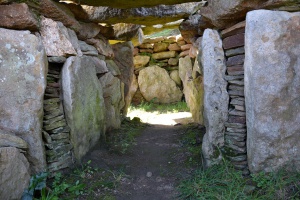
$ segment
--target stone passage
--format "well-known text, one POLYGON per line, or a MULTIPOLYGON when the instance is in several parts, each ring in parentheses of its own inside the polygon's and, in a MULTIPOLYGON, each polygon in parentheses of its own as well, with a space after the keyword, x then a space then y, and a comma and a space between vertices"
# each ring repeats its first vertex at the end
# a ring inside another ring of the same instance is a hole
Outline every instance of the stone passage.
POLYGON ((247 135, 246 126, 246 120, 244 90, 244 66, 245 52, 244 48, 245 28, 245 20, 229 28, 222 31, 221 34, 223 41, 223 48, 225 53, 226 61, 226 79, 228 83, 227 91, 228 89, 229 99, 228 119, 225 125, 226 128, 224 138, 225 136, 225 145, 224 147, 225 155, 232 163, 237 170, 242 170, 244 175, 248 175, 249 173, 247 160, 246 147, 246 139, 247 135))
POLYGON ((72 164, 72 145, 70 142, 70 129, 65 119, 63 107, 61 97, 61 85, 60 78, 61 64, 56 64, 50 63, 47 78, 47 86, 45 91, 44 102, 43 138, 45 145, 47 166, 48 172, 52 174, 54 172, 61 169, 68 167, 72 164))

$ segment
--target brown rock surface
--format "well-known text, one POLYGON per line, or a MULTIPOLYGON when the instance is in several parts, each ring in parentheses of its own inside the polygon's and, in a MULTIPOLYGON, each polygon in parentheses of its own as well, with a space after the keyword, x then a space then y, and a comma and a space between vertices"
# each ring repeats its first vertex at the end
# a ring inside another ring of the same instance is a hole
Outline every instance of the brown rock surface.
POLYGON ((36 31, 39 29, 39 25, 38 21, 36 17, 30 10, 27 4, 23 3, 19 4, 3 5, 0 5, 0 27, 8 28, 12 29, 27 30, 36 31))
POLYGON ((223 47, 226 51, 226 49, 230 49, 238 47, 244 46, 245 42, 244 40, 245 36, 244 34, 239 34, 231 36, 230 36, 224 39, 223 42, 223 47))

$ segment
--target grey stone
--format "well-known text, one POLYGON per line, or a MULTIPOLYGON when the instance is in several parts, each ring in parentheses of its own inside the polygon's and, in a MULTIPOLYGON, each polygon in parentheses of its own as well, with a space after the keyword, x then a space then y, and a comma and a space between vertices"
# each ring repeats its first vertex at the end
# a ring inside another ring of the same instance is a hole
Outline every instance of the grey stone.
POLYGON ((247 160, 247 156, 245 155, 239 155, 241 156, 232 157, 228 157, 230 161, 237 162, 246 161, 247 160))
POLYGON ((244 47, 238 47, 238 48, 226 50, 225 53, 226 56, 229 57, 237 55, 244 54, 245 52, 245 51, 244 47))
POLYGON ((52 150, 55 149, 60 148, 58 147, 62 146, 66 144, 69 144, 70 142, 70 141, 67 137, 66 139, 62 139, 58 141, 54 141, 50 143, 44 145, 47 147, 47 148, 52 150))
POLYGON ((45 113, 44 118, 44 120, 47 120, 58 116, 63 114, 63 111, 61 109, 57 108, 58 109, 53 110, 49 113, 45 113))
POLYGON ((233 110, 229 112, 229 115, 244 116, 246 116, 246 113, 242 111, 233 110))
POLYGON ((65 127, 61 127, 48 131, 48 133, 52 134, 56 134, 64 132, 65 134, 65 132, 69 133, 70 131, 70 130, 69 126, 63 126, 65 127))
POLYGON ((46 150, 46 153, 47 157, 56 157, 62 155, 67 152, 71 150, 73 146, 70 144, 63 144, 65 145, 60 145, 55 148, 56 149, 46 150))
POLYGON ((276 170, 284 166, 294 170, 300 171, 300 162, 299 158, 300 152, 300 100, 300 63, 299 56, 300 48, 299 43, 300 39, 299 28, 300 12, 292 13, 276 11, 259 10, 248 13, 246 20, 246 40, 245 49, 246 53, 245 68, 245 86, 247 118, 247 128, 248 136, 247 141, 249 168, 252 173, 262 171, 271 171, 276 170))
POLYGON ((19 137, 16 136, 11 133, 5 132, 7 131, 0 130, 0 148, 3 147, 15 147, 21 149, 27 150, 28 149, 28 145, 26 141, 25 141, 19 137))
POLYGON ((85 40, 86 43, 92 45, 97 49, 98 53, 105 56, 105 57, 112 58, 114 57, 114 54, 112 48, 107 39, 100 35, 98 35, 97 38, 92 38, 85 40))
POLYGON ((60 56, 55 56, 51 57, 48 57, 48 62, 53 63, 64 63, 66 61, 66 57, 60 56))
POLYGON ((242 136, 235 136, 228 134, 226 134, 225 137, 225 139, 232 139, 239 142, 243 142, 246 141, 246 135, 242 136))
POLYGON ((34 173, 40 172, 45 169, 46 165, 41 129, 42 129, 43 107, 44 92, 46 87, 46 76, 48 65, 47 58, 41 40, 36 36, 27 31, 17 31, 4 29, 0 28, 0 98, 0 125, 1 129, 8 130, 15 133, 19 137, 26 141, 29 146, 26 156, 31 165, 31 168, 34 173))
POLYGON ((105 109, 102 89, 100 84, 96 75, 96 70, 90 58, 86 56, 80 57, 72 57, 68 58, 62 69, 62 80, 64 105, 65 115, 69 126, 71 130, 70 135, 71 140, 74 147, 74 153, 77 160, 79 160, 96 144, 100 137, 100 135, 103 135, 105 130, 104 121, 105 109))
POLYGON ((113 74, 111 75, 117 76, 121 75, 121 72, 117 64, 112 60, 105 60, 105 61, 107 65, 108 70, 113 74))
POLYGON ((232 79, 234 80, 229 80, 227 81, 231 84, 237 85, 244 86, 244 79, 238 80, 236 80, 232 79))
POLYGON ((237 96, 244 97, 244 90, 240 91, 241 90, 228 90, 228 94, 231 96, 237 96))
POLYGON ((108 70, 107 65, 105 61, 98 57, 90 57, 91 61, 93 61, 94 65, 95 65, 96 73, 97 74, 103 74, 108 72, 108 70))
POLYGON ((58 140, 65 139, 69 138, 69 133, 65 132, 60 132, 62 133, 53 134, 50 136, 52 139, 53 140, 58 140))
POLYGON ((44 141, 47 143, 51 143, 52 142, 52 138, 50 136, 46 131, 42 131, 44 141))
POLYGON ((4 199, 17 200, 21 199, 23 193, 25 189, 27 189, 29 185, 30 175, 29 163, 25 157, 17 148, 11 147, 4 147, 0 149, 0 186, 1 184, 0 191, 0 199, 4 199))
POLYGON ((48 120, 44 120, 43 123, 44 121, 44 125, 51 125, 56 122, 64 119, 64 115, 59 115, 59 116, 52 118, 48 120))
POLYGON ((87 55, 96 56, 98 55, 98 51, 97 50, 94 46, 90 45, 89 46, 86 42, 82 41, 79 40, 79 42, 80 48, 83 54, 83 55, 87 55))
POLYGON ((54 162, 48 165, 48 171, 51 172, 58 171, 58 170, 66 168, 73 164, 72 158, 71 157, 67 157, 69 158, 58 160, 60 161, 54 162))
POLYGON ((181 90, 176 86, 176 84, 170 77, 166 70, 161 68, 157 66, 150 66, 140 71, 138 79, 139 88, 141 92, 144 97, 148 102, 152 101, 158 103, 169 103, 178 102, 181 100, 182 94, 181 90))
POLYGON ((230 123, 226 122, 225 125, 226 127, 235 128, 244 128, 247 127, 243 124, 237 123, 230 123))
POLYGON ((72 152, 70 151, 66 151, 68 152, 64 152, 64 154, 55 156, 56 155, 49 157, 47 157, 47 162, 50 163, 56 162, 61 160, 65 160, 71 157, 72 157, 72 152))
POLYGON ((222 46, 222 42, 220 37, 217 31, 210 29, 206 29, 203 36, 202 41, 201 47, 202 51, 201 58, 201 65, 203 66, 204 88, 204 121, 206 129, 206 134, 204 135, 202 148, 203 154, 205 161, 205 166, 210 166, 218 162, 222 159, 222 155, 217 152, 221 149, 224 145, 224 137, 225 127, 224 123, 228 120, 228 111, 229 97, 227 91, 227 83, 225 79, 225 73, 226 69, 224 52, 222 46))
POLYGON ((64 120, 63 118, 62 120, 54 122, 54 123, 47 125, 46 125, 42 128, 47 131, 48 131, 59 128, 59 127, 63 127, 67 125, 66 122, 65 118, 64 120))
POLYGON ((244 87, 240 86, 232 85, 230 84, 228 88, 229 90, 233 90, 244 91, 244 87))
POLYGON ((237 76, 225 76, 225 80, 231 83, 230 81, 242 79, 244 79, 244 75, 241 75, 237 76))

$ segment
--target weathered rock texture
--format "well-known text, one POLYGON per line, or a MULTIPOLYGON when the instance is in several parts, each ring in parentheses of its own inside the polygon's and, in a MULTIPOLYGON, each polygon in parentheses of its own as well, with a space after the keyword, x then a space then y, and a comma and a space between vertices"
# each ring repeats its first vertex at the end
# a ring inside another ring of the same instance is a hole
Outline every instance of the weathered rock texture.
POLYGON ((1 185, 0 190, 0 199, 4 199, 17 200, 21 199, 23 193, 25 189, 27 189, 29 185, 30 175, 29 163, 23 154, 17 148, 11 147, 0 148, 0 181, 1 185))
POLYGON ((224 53, 222 46, 222 42, 220 37, 217 31, 209 29, 206 29, 203 36, 201 48, 202 49, 201 62, 203 68, 204 84, 204 121, 206 128, 206 134, 204 135, 202 149, 206 167, 219 162, 222 157, 221 150, 224 146, 225 123, 228 117, 228 104, 229 99, 227 91, 227 83, 225 80, 225 73, 226 69, 224 53))
POLYGON ((77 160, 81 159, 91 147, 95 145, 99 139, 101 135, 104 136, 104 123, 105 109, 102 88, 96 75, 95 63, 87 56, 81 57, 72 57, 68 58, 63 67, 62 72, 62 78, 63 94, 65 114, 71 130, 71 140, 74 147, 74 153, 77 160))
POLYGON ((150 66, 140 71, 139 77, 138 78, 138 82, 140 90, 142 94, 147 101, 152 101, 156 103, 170 103, 177 102, 181 100, 182 94, 181 90, 177 87, 175 82, 171 79, 166 70, 161 68, 158 66, 150 66))
POLYGON ((30 30, 34 31, 38 30, 39 26, 39 24, 37 18, 29 9, 28 5, 24 3, 21 4, 3 5, 0 6, 0 26, 4 28, 8 28, 30 30))
POLYGON ((28 31, 17 31, 4 29, 0 28, 0 85, 0 128, 12 132, 17 136, 25 140, 29 145, 27 157, 34 173, 40 172, 45 170, 46 164, 44 146, 42 140, 42 135, 41 131, 42 127, 43 107, 43 100, 46 83, 46 75, 48 67, 47 58, 41 41, 37 36, 33 35, 28 31))
POLYGON ((292 170, 300 170, 299 165, 300 143, 299 139, 300 133, 300 106, 299 102, 300 94, 300 64, 299 55, 300 27, 299 23, 300 17, 300 13, 293 13, 269 11, 260 10, 248 13, 246 21, 245 52, 246 56, 245 63, 245 87, 247 118, 247 130, 248 132, 247 143, 249 166, 251 172, 268 171, 275 170, 286 165, 292 170))
POLYGON ((200 74, 199 66, 197 61, 193 67, 192 64, 191 57, 187 56, 184 58, 180 58, 179 61, 179 75, 182 81, 183 85, 183 92, 185 96, 185 99, 190 110, 191 111, 194 122, 201 124, 203 124, 203 95, 204 91, 203 86, 203 78, 200 74))

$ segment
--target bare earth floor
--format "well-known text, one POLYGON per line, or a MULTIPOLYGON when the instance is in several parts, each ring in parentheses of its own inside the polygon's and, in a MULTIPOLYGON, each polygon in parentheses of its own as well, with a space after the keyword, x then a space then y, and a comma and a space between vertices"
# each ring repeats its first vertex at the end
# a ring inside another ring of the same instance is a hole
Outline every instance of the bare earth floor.
POLYGON ((100 167, 115 171, 122 170, 126 175, 121 180, 119 185, 114 192, 117 200, 159 200, 178 199, 179 194, 176 187, 180 181, 188 176, 196 168, 186 164, 186 160, 188 156, 188 152, 183 148, 180 142, 180 139, 184 133, 183 129, 181 125, 158 125, 151 124, 145 128, 141 135, 137 139, 137 143, 129 154, 122 155, 109 152, 103 148, 97 147, 86 156, 84 160, 91 160, 93 167, 100 167))

